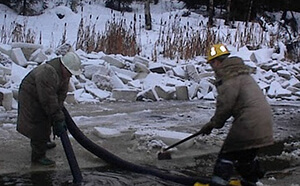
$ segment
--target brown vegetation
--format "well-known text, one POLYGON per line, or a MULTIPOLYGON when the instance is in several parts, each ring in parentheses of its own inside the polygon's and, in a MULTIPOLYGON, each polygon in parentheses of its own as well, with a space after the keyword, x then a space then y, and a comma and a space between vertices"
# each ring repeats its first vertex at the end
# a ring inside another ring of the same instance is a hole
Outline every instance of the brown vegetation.
MULTIPOLYGON (((271 36, 255 23, 251 23, 247 26, 242 21, 238 24, 234 34, 232 36, 229 31, 226 35, 217 28, 205 26, 202 21, 197 25, 190 25, 190 23, 182 24, 180 16, 170 17, 168 22, 161 20, 160 25, 159 35, 153 47, 151 57, 153 61, 157 61, 157 57, 160 55, 167 58, 177 60, 187 60, 195 58, 197 56, 206 56, 206 47, 211 44, 220 42, 230 44, 238 48, 246 46, 250 49, 257 49, 263 46, 273 47, 276 42, 280 39, 279 34, 271 36)), ((112 12, 112 20, 108 21, 104 31, 97 31, 96 24, 91 21, 92 15, 87 22, 93 24, 86 24, 82 17, 78 27, 77 38, 75 48, 80 49, 88 53, 101 51, 107 54, 121 54, 125 56, 132 56, 140 54, 142 49, 140 41, 141 37, 140 33, 143 28, 141 24, 141 20, 137 20, 136 14, 128 27, 126 19, 116 19, 112 12)), ((42 31, 37 41, 35 31, 26 28, 26 23, 22 24, 14 22, 8 30, 3 24, 1 28, 0 39, 1 43, 21 42, 36 43, 42 44, 42 31)), ((65 24, 61 39, 59 45, 63 44, 67 42, 67 24, 65 24)))

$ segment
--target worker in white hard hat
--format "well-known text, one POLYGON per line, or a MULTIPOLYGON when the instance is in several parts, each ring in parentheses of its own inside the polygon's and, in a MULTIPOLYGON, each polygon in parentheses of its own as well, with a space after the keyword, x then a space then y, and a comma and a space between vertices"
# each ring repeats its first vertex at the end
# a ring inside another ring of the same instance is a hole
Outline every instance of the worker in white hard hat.
POLYGON ((209 135, 213 129, 218 129, 222 128, 230 117, 233 117, 233 122, 231 123, 229 131, 218 156, 214 169, 212 179, 210 186, 227 186, 234 169, 242 176, 242 185, 256 185, 256 183, 263 175, 256 158, 257 154, 259 148, 273 144, 273 122, 271 109, 262 91, 250 74, 251 72, 249 67, 245 65, 242 59, 238 57, 230 57, 230 53, 227 47, 223 44, 215 44, 208 49, 208 59, 207 61, 215 72, 215 85, 217 89, 216 108, 215 113, 208 123, 201 128, 201 133, 209 135))
POLYGON ((60 137, 61 134, 67 130, 66 126, 65 117, 62 111, 64 101, 67 95, 68 90, 69 80, 72 75, 79 75, 81 72, 81 61, 78 55, 74 52, 67 52, 64 56, 55 58, 35 68, 25 76, 20 85, 18 99, 18 107, 17 130, 19 132, 30 139, 31 149, 32 147, 31 161, 36 164, 43 165, 55 165, 54 161, 46 157, 47 143, 51 134, 51 126, 53 129, 53 135, 60 137))

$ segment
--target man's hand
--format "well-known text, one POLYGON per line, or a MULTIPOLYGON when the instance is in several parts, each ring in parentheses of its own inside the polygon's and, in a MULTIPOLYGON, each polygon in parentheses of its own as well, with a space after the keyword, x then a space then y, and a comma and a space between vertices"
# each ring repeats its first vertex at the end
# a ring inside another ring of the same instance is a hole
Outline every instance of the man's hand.
POLYGON ((54 122, 53 127, 53 135, 56 136, 60 137, 62 133, 63 134, 67 129, 67 128, 65 120, 61 121, 54 122))
POLYGON ((200 133, 204 134, 209 135, 214 127, 212 122, 209 122, 207 123, 201 128, 200 133))

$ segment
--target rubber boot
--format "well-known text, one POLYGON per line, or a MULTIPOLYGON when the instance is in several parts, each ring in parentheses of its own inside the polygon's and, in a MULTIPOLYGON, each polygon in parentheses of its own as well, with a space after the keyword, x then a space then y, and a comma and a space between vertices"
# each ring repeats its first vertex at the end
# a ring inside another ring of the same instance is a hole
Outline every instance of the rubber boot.
POLYGON ((236 168, 239 173, 242 177, 242 185, 245 186, 256 186, 256 182, 261 178, 263 177, 265 173, 261 168, 258 161, 257 160, 253 160, 253 161, 246 163, 237 163, 237 164, 236 168))
POLYGON ((56 147, 56 143, 51 141, 48 141, 47 144, 47 149, 51 149, 56 147))
POLYGON ((229 180, 233 172, 234 166, 233 167, 233 162, 229 160, 222 159, 218 159, 214 168, 214 171, 211 182, 209 185, 212 186, 224 186, 228 185, 229 180))
POLYGON ((34 161, 33 162, 33 163, 45 166, 50 166, 55 165, 55 161, 52 160, 46 157, 44 157, 39 159, 38 159, 34 161))
POLYGON ((242 179, 241 181, 241 185, 244 186, 257 186, 256 183, 246 181, 242 179))

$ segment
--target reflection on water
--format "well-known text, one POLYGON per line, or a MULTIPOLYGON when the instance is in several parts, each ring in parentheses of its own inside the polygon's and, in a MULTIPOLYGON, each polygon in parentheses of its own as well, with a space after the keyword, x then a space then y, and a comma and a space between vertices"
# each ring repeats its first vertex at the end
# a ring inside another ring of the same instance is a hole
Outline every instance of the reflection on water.
MULTIPOLYGON (((177 184, 173 182, 164 180, 154 176, 134 173, 115 168, 109 167, 102 167, 80 170, 82 171, 83 181, 79 186, 171 186, 179 186, 182 184, 177 184)), ((14 174, 0 175, 0 186, 40 186, 73 186, 73 178, 70 170, 65 170, 63 171, 45 171, 31 172, 24 174, 14 174)), ((267 171, 271 172, 265 176, 284 176, 284 174, 272 175, 271 171, 284 169, 290 167, 289 159, 282 159, 276 157, 285 150, 283 144, 289 141, 281 141, 261 151, 259 160, 262 166, 267 171), (271 156, 275 154, 276 156, 271 156)), ((217 158, 217 154, 207 154, 195 158, 196 167, 187 167, 184 169, 180 169, 181 173, 192 176, 209 176, 212 172, 213 164, 217 158)))
MULTIPOLYGON (((167 186, 171 185, 174 186, 181 186, 173 182, 167 181, 153 176, 134 173, 121 170, 112 169, 106 168, 101 167, 101 168, 82 170, 83 181, 80 186, 128 186, 167 186)), ((24 186, 69 186, 73 185, 73 178, 70 171, 41 171, 39 172, 33 172, 25 174, 16 174, 0 175, 0 185, 11 186, 9 185, 24 186)))

